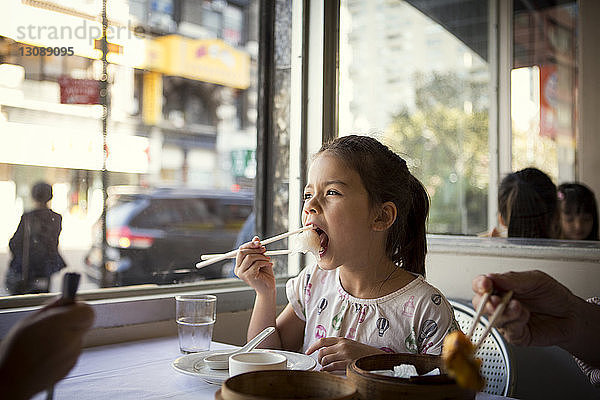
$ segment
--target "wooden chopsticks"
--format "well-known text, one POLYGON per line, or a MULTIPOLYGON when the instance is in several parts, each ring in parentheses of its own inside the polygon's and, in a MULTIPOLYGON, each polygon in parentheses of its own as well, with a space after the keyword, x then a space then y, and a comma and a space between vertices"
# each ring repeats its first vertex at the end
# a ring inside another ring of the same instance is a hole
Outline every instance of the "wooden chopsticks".
MULTIPOLYGON (((489 320, 488 324, 483 333, 475 345, 475 352, 482 345, 486 338, 489 334, 497 318, 503 313, 513 294, 512 290, 504 294, 500 303, 497 307, 495 311, 489 320)), ((491 292, 486 292, 483 297, 479 305, 475 316, 472 324, 466 336, 471 340, 475 329, 481 317, 483 310, 491 295, 491 292)))
POLYGON ((476 327, 479 322, 481 316, 486 303, 488 302, 489 298, 491 295, 491 290, 490 292, 486 292, 482 298, 477 310, 471 326, 467 334, 467 338, 471 339, 473 334, 476 327))
MULTIPOLYGON (((227 253, 224 253, 207 259, 196 264, 196 268, 201 268, 229 258, 233 258, 237 256, 238 248, 227 253)), ((266 245, 273 242, 278 241, 298 233, 309 230, 314 229, 314 225, 308 225, 298 229, 281 234, 261 241, 261 245, 266 245)))
MULTIPOLYGON (((292 249, 283 249, 281 250, 277 250, 267 251, 263 254, 267 256, 280 255, 285 255, 293 253, 296 250, 292 249)), ((220 257, 225 253, 219 253, 217 254, 205 254, 201 255, 201 260, 208 260, 212 259, 216 257, 220 257)), ((234 254, 228 257, 229 258, 236 258, 238 254, 234 254)))

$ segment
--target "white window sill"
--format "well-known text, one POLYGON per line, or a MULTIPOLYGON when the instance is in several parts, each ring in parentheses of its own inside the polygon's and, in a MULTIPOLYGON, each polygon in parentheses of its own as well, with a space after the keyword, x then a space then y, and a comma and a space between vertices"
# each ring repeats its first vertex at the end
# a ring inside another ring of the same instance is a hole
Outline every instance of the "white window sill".
MULTIPOLYGON (((198 284, 187 284, 172 286, 144 286, 125 288, 115 288, 84 292, 77 295, 79 299, 85 301, 92 306, 95 312, 95 321, 92 330, 137 326, 161 323, 174 323, 175 307, 175 301, 174 296, 180 294, 213 294, 217 296, 217 313, 232 313, 252 308, 255 295, 254 290, 236 280, 229 279, 206 282, 198 284)), ((17 321, 40 308, 42 304, 56 297, 56 294, 13 296, 9 298, 3 299, 0 311, 0 338, 4 337, 8 331, 17 321)), ((285 294, 285 282, 288 278, 280 278, 277 285, 278 291, 278 304, 285 304, 287 300, 285 294)))
POLYGON ((431 235, 427 235, 428 253, 443 254, 472 255, 506 257, 561 260, 578 261, 593 261, 600 262, 600 241, 575 241, 544 239, 507 238, 483 238, 471 236, 431 235))
MULTIPOLYGON (((78 297, 92 305, 96 313, 96 319, 93 329, 97 330, 158 324, 172 324, 174 317, 174 296, 183 293, 206 293, 215 294, 218 298, 218 313, 232 313, 251 309, 254 301, 254 291, 237 279, 222 279, 205 282, 167 286, 144 285, 124 288, 113 288, 80 292, 78 297)), ((556 260, 600 262, 600 242, 578 242, 570 241, 463 237, 439 235, 428 235, 428 253, 434 255, 474 255, 504 258, 508 257, 556 260)), ((0 338, 3 338, 14 323, 54 298, 56 294, 13 296, 0 300, 0 338)), ((286 304, 285 287, 286 278, 278 278, 278 304, 286 304)))

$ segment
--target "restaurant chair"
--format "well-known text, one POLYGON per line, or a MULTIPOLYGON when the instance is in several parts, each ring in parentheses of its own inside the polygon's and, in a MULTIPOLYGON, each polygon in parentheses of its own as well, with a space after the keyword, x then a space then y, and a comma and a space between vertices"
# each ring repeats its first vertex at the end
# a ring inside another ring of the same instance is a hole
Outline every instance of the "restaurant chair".
MULTIPOLYGON (((508 396, 512 395, 514 384, 514 373, 511 360, 511 355, 509 349, 505 340, 499 332, 493 327, 482 345, 475 354, 476 358, 482 359, 481 373, 486 382, 485 386, 482 392, 495 395, 508 396)), ((471 304, 464 300, 448 299, 454 310, 455 317, 462 331, 467 334, 476 313, 471 304)), ((477 342, 489 322, 483 315, 473 334, 473 342, 477 342)))

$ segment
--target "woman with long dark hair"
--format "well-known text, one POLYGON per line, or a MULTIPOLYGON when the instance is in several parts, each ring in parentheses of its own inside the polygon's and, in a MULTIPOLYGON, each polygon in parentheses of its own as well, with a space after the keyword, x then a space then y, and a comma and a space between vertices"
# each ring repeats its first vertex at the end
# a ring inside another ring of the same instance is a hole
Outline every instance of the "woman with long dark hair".
POLYGON ((501 182, 498 193, 498 203, 501 223, 507 227, 507 237, 542 238, 558 238, 559 234, 557 204, 556 187, 550 178, 543 172, 535 168, 527 168, 507 175, 501 182))

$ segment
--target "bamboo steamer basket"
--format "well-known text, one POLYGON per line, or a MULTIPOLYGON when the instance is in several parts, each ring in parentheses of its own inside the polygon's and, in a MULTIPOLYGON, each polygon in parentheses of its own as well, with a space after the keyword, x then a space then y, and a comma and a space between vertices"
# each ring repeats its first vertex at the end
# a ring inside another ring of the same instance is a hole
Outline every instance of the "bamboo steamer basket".
POLYGON ((215 395, 215 399, 224 400, 291 399, 322 400, 358 400, 356 388, 353 383, 342 377, 335 376, 327 372, 283 370, 270 370, 268 371, 255 371, 242 374, 227 379, 220 390, 215 395))
POLYGON ((427 400, 474 400, 476 392, 461 387, 451 378, 444 373, 443 361, 440 356, 413 354, 379 354, 360 358, 348 365, 347 370, 347 378, 356 385, 360 399, 366 400, 395 399, 410 400, 414 399, 427 400), (413 364, 419 374, 424 374, 435 368, 440 368, 441 375, 435 376, 423 376, 408 378, 402 378, 386 376, 369 372, 375 370, 382 370, 389 369, 393 371, 393 367, 402 364, 413 364))

